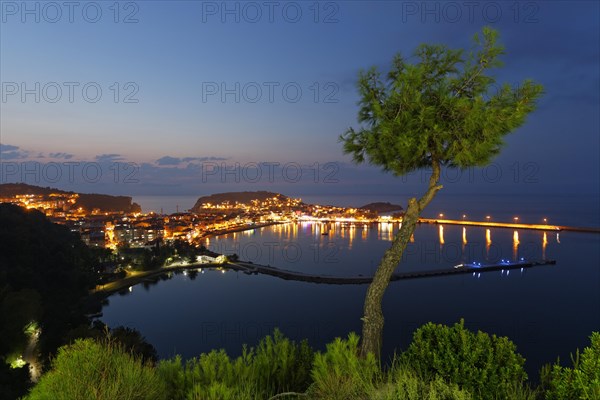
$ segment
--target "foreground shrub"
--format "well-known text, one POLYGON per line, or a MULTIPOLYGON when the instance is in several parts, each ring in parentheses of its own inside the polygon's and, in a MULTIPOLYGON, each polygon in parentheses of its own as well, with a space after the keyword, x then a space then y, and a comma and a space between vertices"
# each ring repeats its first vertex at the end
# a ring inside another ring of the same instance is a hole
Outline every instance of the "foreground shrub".
POLYGON ((516 346, 508 338, 492 336, 482 332, 473 333, 464 327, 464 319, 459 322, 451 327, 432 323, 428 323, 417 330, 414 335, 413 340, 407 351, 402 355, 403 361, 409 363, 421 377, 428 381, 435 379, 436 374, 447 382, 452 382, 469 391, 478 399, 487 399, 508 398, 528 378, 523 368, 525 359, 516 352, 516 346))
POLYGON ((221 382, 213 382, 207 386, 203 386, 198 384, 194 385, 185 398, 187 400, 249 400, 260 399, 261 397, 254 395, 251 387, 237 387, 233 388, 228 386, 221 382))
MULTIPOLYGON (((232 360, 224 350, 215 350, 183 363, 180 356, 162 361, 155 367, 114 338, 101 340, 85 339, 60 348, 51 370, 43 376, 26 399, 87 400, 151 399, 156 400, 252 400, 256 399, 379 400, 474 400, 482 399, 541 400, 543 394, 545 399, 600 399, 600 333, 592 333, 590 346, 573 357, 573 368, 566 368, 556 364, 545 369, 542 375, 543 388, 533 391, 522 383, 526 377, 523 369, 524 359, 516 353, 514 344, 507 339, 468 331, 462 321, 450 327, 429 323, 418 329, 408 350, 395 359, 390 368, 383 373, 376 358, 371 354, 365 360, 359 357, 359 337, 352 332, 345 341, 339 338, 327 345, 325 352, 314 355, 305 341, 298 344, 285 338, 278 330, 263 339, 256 348, 243 347, 241 356, 232 360)), ((0 397, 9 395, 0 391, 0 397)))
POLYGON ((547 400, 570 399, 600 399, 600 332, 593 332, 590 338, 591 342, 590 347, 586 347, 581 355, 578 349, 572 360, 573 368, 563 367, 559 364, 560 360, 551 367, 542 370, 542 380, 545 387, 545 397, 547 400))
POLYGON ((358 398, 367 398, 368 393, 373 393, 381 376, 380 368, 376 359, 372 353, 365 359, 360 359, 358 347, 359 337, 354 333, 350 333, 347 340, 336 338, 334 342, 327 345, 325 353, 316 353, 311 374, 314 382, 309 391, 311 398, 334 400, 344 400, 358 398))
POLYGON ((279 330, 275 330, 273 336, 268 336, 262 339, 254 352, 252 362, 252 376, 249 378, 256 382, 258 386, 266 389, 270 393, 278 393, 286 391, 303 391, 307 389, 311 382, 311 377, 310 375, 314 356, 313 351, 305 339, 298 345, 293 341, 286 339, 279 330))
POLYGON ((436 376, 430 381, 425 381, 411 368, 406 365, 396 365, 389 374, 389 383, 384 385, 368 397, 373 400, 474 400, 470 393, 461 389, 455 384, 447 384, 440 376, 436 376))
POLYGON ((132 354, 135 358, 140 359, 144 364, 148 361, 153 365, 158 362, 158 355, 156 350, 138 330, 129 327, 119 326, 115 328, 111 328, 99 320, 94 320, 91 325, 86 324, 82 324, 71 330, 65 338, 65 343, 69 344, 78 339, 90 338, 99 341, 104 341, 109 340, 122 346, 127 352, 132 354))
POLYGON ((31 400, 106 400, 167 399, 166 387, 153 368, 148 364, 144 364, 124 350, 122 346, 111 341, 103 342, 98 342, 91 339, 77 340, 74 344, 60 348, 56 357, 52 363, 52 369, 42 377, 26 399, 31 400))
POLYGON ((158 373, 165 381, 173 398, 180 399, 234 399, 267 398, 281 392, 293 391, 298 392, 305 391, 310 383, 310 371, 312 364, 313 353, 305 340, 299 344, 284 337, 280 330, 275 330, 273 335, 265 337, 256 348, 243 347, 242 356, 232 360, 224 350, 215 350, 183 363, 180 357, 160 362, 158 366, 158 373))

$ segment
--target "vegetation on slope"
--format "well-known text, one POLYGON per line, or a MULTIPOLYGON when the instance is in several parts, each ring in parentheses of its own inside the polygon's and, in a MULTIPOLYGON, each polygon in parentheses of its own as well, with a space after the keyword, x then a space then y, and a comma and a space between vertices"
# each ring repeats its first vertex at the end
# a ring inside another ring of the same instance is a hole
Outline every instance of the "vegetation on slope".
POLYGON ((240 357, 232 359, 222 350, 215 350, 185 362, 178 356, 153 366, 110 339, 86 340, 61 348, 50 369, 25 400, 52 399, 180 399, 203 400, 299 399, 336 400, 370 399, 377 400, 450 400, 505 399, 524 400, 547 399, 597 399, 600 388, 598 363, 600 352, 600 334, 593 333, 591 346, 585 349, 573 369, 565 368, 557 364, 546 369, 550 372, 543 387, 530 389, 524 381, 523 360, 510 340, 468 331, 462 321, 452 327, 428 323, 416 331, 410 348, 397 356, 391 366, 383 369, 374 356, 362 359, 359 355, 359 337, 353 333, 345 340, 338 338, 328 345, 325 352, 313 353, 305 342, 298 344, 286 338, 278 331, 262 340, 256 348, 244 348, 240 357))

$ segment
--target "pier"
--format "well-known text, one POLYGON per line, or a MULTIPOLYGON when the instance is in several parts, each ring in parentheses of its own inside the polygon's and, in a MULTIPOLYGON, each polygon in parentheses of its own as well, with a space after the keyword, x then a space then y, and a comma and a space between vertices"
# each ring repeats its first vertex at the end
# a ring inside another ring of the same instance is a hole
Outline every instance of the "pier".
POLYGON ((471 226, 475 226, 499 228, 519 229, 538 230, 559 232, 562 231, 568 231, 588 233, 600 233, 600 228, 584 227, 578 227, 558 225, 540 224, 509 223, 485 221, 472 221, 460 220, 436 219, 420 218, 419 223, 435 224, 439 224, 471 226))
MULTIPOLYGON (((540 266, 556 265, 556 260, 540 260, 538 261, 522 261, 514 262, 504 261, 496 264, 482 265, 476 263, 462 264, 456 267, 432 270, 406 272, 393 274, 390 280, 394 281, 410 279, 434 277, 462 274, 470 274, 479 276, 483 273, 498 271, 507 271, 507 275, 509 270, 523 270, 529 268, 540 266)), ((287 280, 315 283, 344 285, 351 284, 370 284, 374 278, 361 276, 349 277, 340 277, 324 275, 314 275, 257 264, 245 262, 227 263, 228 268, 250 274, 263 274, 272 276, 287 280)))
MULTIPOLYGON (((251 275, 256 274, 263 274, 286 280, 323 284, 346 285, 358 285, 372 283, 373 277, 367 276, 360 276, 345 277, 325 275, 316 275, 282 269, 274 267, 242 261, 234 262, 230 261, 223 264, 212 263, 208 264, 193 263, 159 268, 155 270, 134 273, 122 279, 98 286, 90 292, 91 300, 100 300, 112 294, 145 282, 153 283, 161 275, 166 273, 200 268, 209 269, 229 269, 251 275)), ((418 271, 411 271, 393 274, 390 281, 424 278, 438 277, 461 274, 471 274, 479 277, 483 273, 502 271, 508 273, 512 270, 524 270, 533 267, 555 265, 556 260, 545 260, 529 261, 523 260, 515 262, 505 261, 495 264, 482 265, 478 263, 462 264, 458 266, 441 269, 418 271)))

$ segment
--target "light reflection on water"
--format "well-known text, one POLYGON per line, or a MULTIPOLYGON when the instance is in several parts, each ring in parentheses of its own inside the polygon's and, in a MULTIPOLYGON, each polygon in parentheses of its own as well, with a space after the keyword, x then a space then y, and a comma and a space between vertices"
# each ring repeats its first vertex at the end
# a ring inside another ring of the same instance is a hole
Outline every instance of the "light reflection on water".
MULTIPOLYGON (((504 259, 557 259, 558 265, 514 271, 510 274, 484 273, 478 276, 465 275, 395 282, 391 284, 384 301, 385 323, 384 350, 389 356, 396 347, 406 347, 415 328, 429 321, 451 324, 464 317, 468 327, 511 337, 527 360, 530 375, 535 376, 542 363, 555 361, 557 356, 568 360, 569 353, 586 345, 592 330, 600 330, 600 257, 599 253, 600 235, 566 232, 559 236, 536 231, 454 226, 419 225, 397 271, 449 268, 463 262, 491 263, 504 259)), ((163 358, 180 352, 185 357, 192 357, 213 348, 224 347, 232 354, 239 354, 242 343, 254 344, 276 326, 295 339, 308 338, 313 346, 320 348, 337 336, 346 336, 349 331, 360 331, 360 320, 366 286, 321 285, 281 280, 273 277, 207 270, 200 273, 181 275, 123 296, 112 296, 102 319, 111 326, 124 325, 139 329, 158 350, 163 358)), ((278 225, 207 239, 205 245, 218 253, 236 253, 244 260, 310 273, 342 276, 371 275, 400 225, 396 224, 345 224, 308 222, 278 225)))
MULTIPOLYGON (((302 222, 277 225, 245 232, 225 235, 205 241, 205 246, 218 253, 237 254, 240 258, 254 263, 313 273, 345 276, 364 275, 372 273, 384 252, 390 245, 400 225, 396 223, 377 223, 373 224, 302 222)), ((545 259, 548 250, 551 254, 559 244, 555 239, 550 244, 546 232, 525 230, 489 229, 478 227, 465 227, 454 225, 422 225, 417 228, 404 254, 400 268, 408 270, 448 267, 464 262, 494 263, 503 259, 516 261, 521 258, 532 259, 545 259)))

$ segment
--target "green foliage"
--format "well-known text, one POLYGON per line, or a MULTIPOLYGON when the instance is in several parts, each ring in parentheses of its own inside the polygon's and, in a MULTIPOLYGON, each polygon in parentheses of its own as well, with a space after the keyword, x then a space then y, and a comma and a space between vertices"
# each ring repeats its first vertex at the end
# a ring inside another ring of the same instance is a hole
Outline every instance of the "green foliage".
POLYGON ((255 351, 252 361, 253 375, 252 379, 256 379, 257 386, 267 388, 269 392, 276 393, 291 390, 305 390, 310 383, 310 372, 313 361, 313 352, 307 342, 303 341, 298 345, 294 342, 286 339, 280 331, 276 329, 272 337, 268 336, 261 340, 255 351))
POLYGON ((146 341, 146 339, 138 330, 121 326, 111 330, 109 336, 113 340, 123 346, 125 350, 140 358, 142 362, 146 363, 147 362, 154 364, 158 361, 158 355, 153 345, 146 341))
POLYGON ((114 342, 98 342, 90 339, 76 341, 73 345, 61 347, 52 365, 52 369, 42 377, 26 399, 31 400, 70 400, 74 399, 85 400, 153 399, 158 400, 167 398, 166 386, 152 367, 135 358, 114 342))
POLYGON ((411 64, 398 54, 394 60, 390 71, 384 79, 375 67, 360 73, 358 86, 360 97, 358 119, 362 126, 359 130, 351 128, 340 137, 346 153, 352 154, 356 162, 367 161, 397 175, 402 175, 421 168, 430 167, 433 163, 460 168, 485 165, 500 151, 503 137, 523 124, 528 114, 535 109, 536 102, 542 93, 542 86, 527 80, 517 87, 505 85, 499 90, 493 90, 494 79, 489 70, 501 66, 499 58, 504 52, 503 47, 497 43, 498 33, 490 28, 484 28, 481 35, 475 35, 475 48, 467 54, 461 49, 454 50, 442 45, 423 44, 413 53, 417 61, 411 64))
POLYGON ((573 367, 571 368, 561 366, 558 361, 550 369, 546 369, 542 374, 542 380, 546 388, 545 395, 547 400, 570 399, 600 399, 600 333, 594 331, 590 338, 591 343, 590 347, 586 347, 581 355, 577 349, 576 355, 572 358, 573 367))
POLYGON ((152 364, 158 363, 158 355, 153 345, 149 343, 146 339, 138 330, 121 326, 112 329, 99 320, 95 320, 91 326, 87 325, 82 325, 69 332, 66 338, 66 342, 70 344, 74 342, 78 339, 92 338, 101 341, 109 340, 123 347, 123 349, 142 361, 144 363, 148 362, 152 364))
POLYGON ((192 389, 185 398, 188 400, 246 400, 259 399, 262 398, 253 394, 253 389, 247 386, 240 386, 233 388, 228 386, 221 382, 211 382, 208 386, 204 387, 198 384, 194 385, 192 389))
POLYGON ((435 376, 431 381, 423 380, 409 365, 397 364, 389 374, 389 383, 383 385, 368 397, 375 400, 472 400, 473 398, 469 392, 462 390, 455 384, 448 384, 439 376, 435 376))
MULTIPOLYGON (((513 400, 539 400, 540 391, 538 387, 533 387, 533 388, 528 385, 524 385, 520 382, 514 382, 508 386, 504 395, 507 398, 513 400)), ((496 398, 497 400, 503 399, 499 394, 496 398)))
POLYGON ((157 366, 157 372, 162 380, 164 381, 167 386, 168 392, 172 399, 184 399, 187 391, 192 390, 186 384, 186 370, 183 366, 181 356, 178 355, 173 358, 165 360, 161 360, 157 366))
MULTIPOLYGON (((324 353, 313 354, 305 342, 297 344, 285 338, 278 330, 263 339, 256 348, 243 347, 241 356, 232 360, 224 350, 215 350, 185 362, 178 356, 155 365, 144 361, 113 337, 81 340, 61 348, 49 372, 45 374, 26 399, 117 399, 260 400, 270 399, 361 400, 464 400, 486 399, 539 400, 541 392, 522 385, 525 377, 522 367, 524 361, 515 351, 514 344, 504 338, 469 332, 462 321, 450 327, 429 323, 418 329, 408 350, 396 358, 389 369, 383 371, 372 353, 365 359, 359 357, 359 337, 352 332, 345 341, 339 338, 328 344, 324 353)), ((575 357, 573 370, 556 365, 547 371, 545 399, 598 399, 600 384, 600 333, 593 333, 591 346, 575 357)), ((23 386, 17 392, 14 387, 0 391, 0 399, 14 399, 27 388, 23 386)), ((22 370, 8 370, 15 377, 20 374, 22 370)), ((0 378, 0 388, 4 389, 5 382, 0 378)))
POLYGON ((492 336, 480 331, 476 333, 471 332, 464 327, 464 319, 451 327, 437 324, 429 323, 418 329, 414 334, 413 340, 406 352, 402 355, 403 361, 409 363, 420 376, 428 380, 438 375, 446 381, 457 384, 461 387, 468 390, 479 399, 508 398, 508 393, 515 392, 515 385, 521 385, 528 378, 523 368, 525 359, 516 352, 516 346, 508 338, 492 336))
POLYGON ((380 353, 384 321, 381 306, 383 297, 393 271, 401 260, 405 248, 415 228, 419 215, 443 186, 439 184, 441 167, 462 168, 487 165, 503 146, 503 137, 522 125, 533 110, 543 90, 541 86, 528 79, 516 88, 506 85, 494 93, 495 78, 489 73, 491 69, 501 66, 500 57, 505 51, 497 42, 498 32, 485 26, 481 35, 475 35, 475 47, 467 54, 461 49, 451 49, 443 45, 422 44, 414 53, 415 63, 410 63, 399 54, 394 58, 390 71, 385 77, 374 67, 359 74, 358 88, 360 96, 358 118, 360 129, 349 128, 339 139, 346 154, 351 154, 356 163, 368 162, 396 175, 402 175, 424 168, 432 168, 428 190, 422 198, 409 200, 403 223, 390 248, 384 255, 366 295, 364 308, 362 354, 380 353))
POLYGON ((160 362, 158 366, 158 373, 166 382, 174 398, 209 399, 234 399, 267 398, 283 391, 304 391, 310 383, 310 372, 313 356, 312 351, 305 341, 298 344, 284 337, 280 331, 275 330, 272 336, 265 337, 255 349, 244 347, 241 356, 232 360, 224 350, 214 350, 197 358, 192 359, 183 364, 180 357, 160 362))
POLYGON ((351 333, 346 341, 338 338, 326 346, 326 353, 316 353, 311 374, 314 382, 309 391, 315 399, 342 400, 357 398, 364 398, 369 393, 374 391, 377 381, 382 378, 378 362, 373 354, 369 354, 365 359, 360 357, 358 348, 359 338, 355 333, 351 333))

